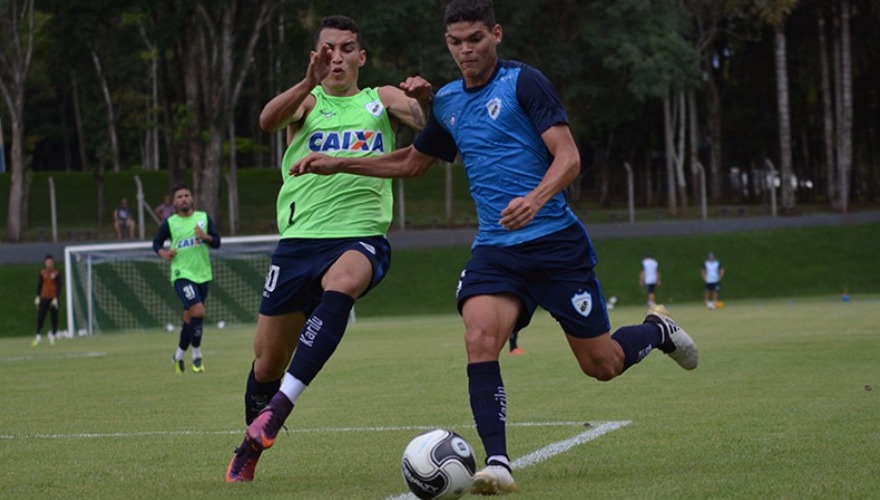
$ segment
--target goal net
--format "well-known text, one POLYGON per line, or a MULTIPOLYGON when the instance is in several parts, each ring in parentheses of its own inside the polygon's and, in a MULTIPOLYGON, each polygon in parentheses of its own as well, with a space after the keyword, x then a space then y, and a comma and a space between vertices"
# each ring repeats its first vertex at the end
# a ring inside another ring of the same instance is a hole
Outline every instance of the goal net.
MULTIPOLYGON (((65 250, 65 280, 68 330, 75 335, 83 335, 124 330, 146 330, 164 328, 169 325, 178 330, 182 319, 183 308, 170 282, 170 263, 153 253, 151 242, 67 246, 65 250)), ((278 241, 278 236, 223 237, 221 249, 210 249, 213 277, 206 302, 207 322, 232 324, 255 323, 258 313, 262 290, 271 255, 278 241)))

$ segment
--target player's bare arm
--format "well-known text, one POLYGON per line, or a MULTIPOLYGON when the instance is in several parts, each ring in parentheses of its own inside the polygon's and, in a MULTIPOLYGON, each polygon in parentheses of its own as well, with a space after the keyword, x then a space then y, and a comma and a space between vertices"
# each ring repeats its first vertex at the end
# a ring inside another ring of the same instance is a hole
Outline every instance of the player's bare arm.
POLYGON ((295 176, 306 174, 329 175, 340 173, 386 178, 401 178, 422 176, 433 165, 435 158, 420 152, 411 145, 384 155, 367 157, 333 157, 318 153, 312 153, 293 164, 289 170, 289 174, 295 176))
POLYGON ((329 75, 332 56, 332 47, 324 43, 319 50, 310 52, 310 61, 304 78, 292 87, 278 95, 268 102, 263 109, 260 116, 260 125, 263 130, 273 132, 287 126, 292 123, 302 121, 314 105, 315 101, 309 92, 329 75))
POLYGON ((432 108, 433 98, 433 90, 431 84, 421 76, 409 77, 396 88, 392 86, 387 86, 379 88, 379 95, 388 110, 390 115, 399 121, 417 130, 421 130, 426 124, 432 108))
POLYGON ((541 136, 554 159, 547 171, 542 181, 533 191, 522 197, 514 198, 502 212, 500 224, 510 230, 520 229, 533 220, 535 216, 548 200, 563 190, 575 180, 580 171, 580 159, 578 151, 568 125, 564 124, 558 124, 546 130, 541 136))

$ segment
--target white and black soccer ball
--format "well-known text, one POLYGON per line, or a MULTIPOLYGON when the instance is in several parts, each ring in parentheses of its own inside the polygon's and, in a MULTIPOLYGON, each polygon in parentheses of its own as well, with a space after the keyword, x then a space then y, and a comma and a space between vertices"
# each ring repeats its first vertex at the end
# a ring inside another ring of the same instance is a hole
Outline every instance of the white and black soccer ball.
POLYGON ((473 450, 469 443, 457 433, 444 429, 435 429, 419 435, 412 439, 405 449, 402 458, 402 471, 404 480, 411 491, 419 498, 425 500, 453 500, 459 498, 469 491, 476 468, 476 462, 473 450))

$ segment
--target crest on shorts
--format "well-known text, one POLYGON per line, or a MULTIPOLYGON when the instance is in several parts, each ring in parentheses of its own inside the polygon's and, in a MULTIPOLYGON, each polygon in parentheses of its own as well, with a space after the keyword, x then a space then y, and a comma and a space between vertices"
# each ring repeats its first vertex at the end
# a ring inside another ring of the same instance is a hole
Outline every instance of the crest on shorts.
POLYGON ((593 307, 593 300, 589 292, 585 291, 574 294, 570 300, 576 312, 584 317, 589 317, 593 307))

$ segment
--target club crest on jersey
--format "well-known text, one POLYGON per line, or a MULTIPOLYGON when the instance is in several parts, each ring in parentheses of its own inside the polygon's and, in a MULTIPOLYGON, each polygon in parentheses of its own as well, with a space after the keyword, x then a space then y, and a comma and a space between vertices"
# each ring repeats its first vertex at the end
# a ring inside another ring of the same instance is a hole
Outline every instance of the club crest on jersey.
POLYGON ((494 121, 499 115, 501 110, 501 106, 502 102, 498 97, 492 99, 488 102, 486 106, 489 115, 494 121))
POLYGON ((311 134, 308 139, 308 146, 310 151, 323 153, 344 151, 349 152, 385 152, 383 135, 380 131, 366 130, 349 130, 344 132, 328 131, 317 131, 311 134))
POLYGON ((381 116, 385 108, 379 99, 373 101, 366 104, 365 107, 368 112, 377 118, 381 116))
POLYGON ((592 311, 593 305, 593 301, 590 293, 585 291, 583 292, 574 294, 571 299, 571 302, 575 310, 584 317, 588 317, 592 311))

